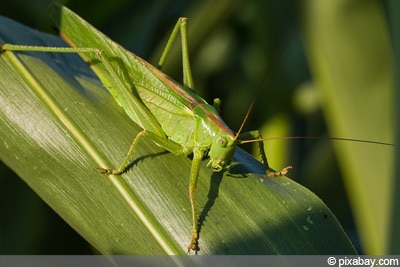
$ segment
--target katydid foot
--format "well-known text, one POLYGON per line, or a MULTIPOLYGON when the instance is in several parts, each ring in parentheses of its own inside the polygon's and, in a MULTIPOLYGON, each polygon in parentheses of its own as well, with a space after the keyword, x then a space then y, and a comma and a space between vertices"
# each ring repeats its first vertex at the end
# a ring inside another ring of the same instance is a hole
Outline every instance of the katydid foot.
POLYGON ((95 167, 94 169, 98 171, 102 174, 109 175, 119 175, 123 173, 124 172, 117 169, 108 169, 100 167, 95 167))
POLYGON ((187 254, 191 254, 189 253, 193 250, 196 253, 198 250, 198 245, 197 247, 198 239, 198 232, 195 230, 193 230, 192 233, 192 237, 191 242, 187 247, 187 254))
POLYGON ((268 168, 266 171, 267 176, 270 177, 275 177, 284 176, 288 173, 291 168, 292 170, 292 166, 288 166, 279 171, 276 171, 272 169, 268 168))

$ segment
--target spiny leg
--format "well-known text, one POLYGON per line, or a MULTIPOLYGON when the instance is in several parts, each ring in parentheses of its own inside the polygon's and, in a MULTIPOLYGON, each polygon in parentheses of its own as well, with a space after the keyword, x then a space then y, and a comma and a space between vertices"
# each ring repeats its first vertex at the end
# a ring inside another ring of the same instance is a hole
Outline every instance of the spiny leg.
POLYGON ((190 64, 188 46, 188 37, 187 22, 187 18, 183 17, 180 17, 177 22, 169 38, 166 46, 163 51, 163 52, 158 64, 159 68, 161 68, 165 62, 167 56, 176 37, 179 30, 181 34, 182 58, 183 68, 183 82, 184 86, 194 91, 194 84, 192 76, 191 68, 190 64))
POLYGON ((244 133, 243 133, 239 135, 239 140, 245 141, 246 140, 259 140, 261 141, 257 141, 261 157, 262 162, 264 165, 265 170, 268 177, 274 177, 283 176, 287 174, 290 168, 291 170, 292 166, 288 166, 279 171, 274 170, 269 166, 265 151, 261 133, 257 130, 256 130, 248 132, 244 133))
POLYGON ((43 52, 47 52, 68 53, 94 53, 99 49, 91 48, 83 48, 61 47, 56 47, 34 46, 26 45, 4 44, 0 44, 0 52, 3 51, 22 51, 43 52))
POLYGON ((109 169, 98 167, 96 168, 100 173, 105 174, 114 174, 118 175, 126 171, 126 167, 127 167, 134 152, 141 138, 145 136, 150 138, 154 143, 172 153, 177 154, 181 154, 183 148, 178 144, 168 139, 164 136, 160 136, 145 130, 143 130, 137 134, 126 155, 123 162, 121 164, 117 169, 109 169))
POLYGON ((141 137, 142 137, 146 135, 146 131, 144 130, 140 132, 139 132, 135 138, 128 151, 123 161, 120 166, 116 169, 105 169, 107 168, 96 167, 96 168, 100 173, 105 174, 113 174, 118 175, 124 172, 126 168, 130 161, 130 159, 135 150, 136 147, 141 137))
POLYGON ((194 149, 193 153, 193 157, 190 174, 189 187, 189 194, 191 207, 192 217, 192 226, 191 243, 188 245, 187 250, 188 248, 187 252, 188 254, 191 250, 196 251, 198 250, 198 240, 199 236, 198 229, 198 218, 195 206, 195 199, 194 195, 198 177, 200 164, 202 159, 204 155, 204 151, 199 149, 194 149))

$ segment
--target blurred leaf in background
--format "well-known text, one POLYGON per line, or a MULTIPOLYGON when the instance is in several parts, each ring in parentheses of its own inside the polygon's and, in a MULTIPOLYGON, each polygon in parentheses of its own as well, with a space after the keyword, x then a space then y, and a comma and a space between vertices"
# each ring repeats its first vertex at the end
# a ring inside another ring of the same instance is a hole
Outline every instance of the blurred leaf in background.
MULTIPOLYGON (((321 92, 324 114, 327 119, 329 131, 332 136, 356 138, 394 143, 395 135, 394 129, 395 115, 394 67, 388 27, 382 2, 376 1, 308 1, 304 8, 305 41, 315 84, 321 92)), ((356 144, 348 142, 337 142, 334 147, 343 175, 346 188, 364 251, 373 254, 384 254, 391 250, 389 246, 390 222, 393 216, 400 216, 392 211, 393 193, 392 188, 395 183, 394 168, 394 147, 356 144)))
MULTIPOLYGON (((263 129, 265 137, 298 135, 307 136, 331 136, 393 142, 394 136, 393 119, 393 73, 387 29, 382 1, 330 1, 330 6, 323 1, 306 1, 301 4, 297 1, 242 1, 238 0, 208 1, 71 1, 65 4, 117 42, 142 57, 156 63, 170 30, 179 16, 189 16, 189 45, 196 88, 209 103, 216 97, 222 98, 222 116, 234 131, 238 129, 254 94, 274 58, 289 39, 289 44, 263 84, 254 109, 245 129, 263 129), (350 131, 335 128, 339 122, 338 118, 356 118, 348 124, 356 126, 350 131), (344 104, 351 110, 332 110, 331 100, 344 104), (354 91, 349 89, 362 89, 366 91, 370 86, 372 95, 367 106, 364 92, 354 91), (347 101, 331 96, 325 87, 336 92, 347 101), (347 95, 351 90, 354 95, 347 95), (367 119, 360 119, 363 114, 367 119), (364 129, 365 124, 371 128, 364 129)), ((390 218, 391 196, 390 188, 394 180, 392 148, 363 144, 352 144, 343 152, 338 148, 334 151, 330 142, 325 140, 308 140, 299 142, 271 141, 266 142, 267 155, 273 167, 278 169, 289 164, 296 168, 289 176, 295 180, 299 177, 324 177, 318 180, 299 180, 300 183, 311 189, 327 203, 361 253, 387 253, 388 222, 390 218), (360 163, 354 163, 340 153, 358 156, 362 155, 370 160, 360 163), (366 170, 361 174, 356 174, 354 170, 366 170), (343 180, 341 174, 349 174, 343 180), (337 158, 342 160, 339 165, 337 158)), ((48 1, 8 1, 2 8, 0 15, 8 17, 34 28, 51 32, 47 9, 48 1)), ((174 54, 168 58, 164 71, 180 82, 181 78, 180 50, 178 45, 174 54)), ((3 184, 16 180, 5 170, 1 178, 3 184)), ((44 249, 16 251, 10 253, 35 253, 44 249)), ((35 208, 26 203, 27 214, 35 208)), ((31 225, 44 226, 39 220, 31 225)), ((12 198, 1 203, 13 202, 12 198)), ((81 253, 87 253, 85 246, 81 253)), ((0 190, 8 190, 3 185, 0 190)))

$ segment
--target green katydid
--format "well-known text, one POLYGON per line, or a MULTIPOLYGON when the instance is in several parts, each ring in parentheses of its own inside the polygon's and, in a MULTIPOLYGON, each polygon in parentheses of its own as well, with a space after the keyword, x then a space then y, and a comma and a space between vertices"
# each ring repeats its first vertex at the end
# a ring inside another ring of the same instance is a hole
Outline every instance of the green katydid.
POLYGON ((192 228, 191 241, 188 247, 188 251, 197 250, 198 234, 198 221, 194 195, 200 162, 207 153, 210 159, 207 166, 218 172, 227 168, 237 145, 243 142, 259 142, 260 153, 268 176, 278 176, 285 175, 290 166, 277 172, 269 167, 262 143, 262 138, 258 130, 241 134, 241 129, 235 134, 223 121, 219 115, 216 108, 194 93, 187 46, 187 18, 180 18, 174 28, 159 63, 160 69, 178 32, 181 32, 183 67, 183 87, 177 83, 149 63, 118 45, 70 10, 60 4, 52 4, 51 11, 53 18, 63 19, 57 22, 61 36, 72 48, 26 46, 9 44, 3 44, 0 50, 19 51, 31 51, 77 53, 88 63, 114 98, 132 120, 143 129, 135 138, 122 164, 116 169, 96 168, 103 174, 120 174, 124 172, 137 145, 141 138, 145 136, 151 139, 159 146, 175 154, 182 155, 194 154, 189 179, 189 194, 192 213, 192 228), (68 29, 78 27, 86 29, 85 38, 68 29), (180 127, 176 127, 177 121, 181 122, 180 127))

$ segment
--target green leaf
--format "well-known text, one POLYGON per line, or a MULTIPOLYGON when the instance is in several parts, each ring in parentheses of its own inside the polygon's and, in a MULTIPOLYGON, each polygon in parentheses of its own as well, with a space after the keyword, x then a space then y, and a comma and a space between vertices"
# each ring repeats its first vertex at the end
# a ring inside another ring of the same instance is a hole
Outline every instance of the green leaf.
MULTIPOLYGON (((400 254, 400 230, 398 226, 400 223, 400 206, 395 204, 400 203, 400 165, 395 163, 395 172, 396 178, 394 182, 392 191, 393 197, 392 203, 396 203, 391 206, 391 216, 389 224, 389 230, 390 236, 388 240, 388 254, 400 254)), ((395 73, 399 73, 400 67, 400 18, 398 15, 400 8, 400 2, 396 1, 388 1, 389 19, 390 24, 389 25, 392 30, 393 42, 393 51, 395 62, 395 73)), ((395 74, 395 99, 396 103, 400 103, 400 77, 395 74)), ((400 116, 400 105, 395 105, 396 122, 395 129, 397 134, 400 130, 398 119, 400 116)), ((395 153, 397 159, 400 155, 400 146, 397 145, 395 153)), ((396 144, 400 143, 400 135, 396 134, 396 144)))
MULTIPOLYGON (((141 142, 129 171, 121 176, 104 176, 93 170, 95 166, 116 167, 122 160, 132 140, 141 129, 130 120, 107 92, 85 63, 75 54, 64 54, 29 52, 19 53, 3 52, 0 56, 0 124, 0 158, 11 168, 47 203, 82 236, 103 254, 184 254, 190 239, 191 222, 187 188, 191 159, 164 152, 149 140, 141 142)), ((202 164, 196 192, 196 202, 200 218, 199 254, 351 254, 355 252, 339 223, 322 201, 311 192, 286 177, 272 179, 266 178, 261 164, 239 148, 234 157, 238 163, 228 173, 214 173, 202 164)), ((31 30, 6 18, 0 18, 0 42, 48 46, 61 46, 65 45, 60 39, 31 30)))

